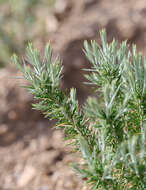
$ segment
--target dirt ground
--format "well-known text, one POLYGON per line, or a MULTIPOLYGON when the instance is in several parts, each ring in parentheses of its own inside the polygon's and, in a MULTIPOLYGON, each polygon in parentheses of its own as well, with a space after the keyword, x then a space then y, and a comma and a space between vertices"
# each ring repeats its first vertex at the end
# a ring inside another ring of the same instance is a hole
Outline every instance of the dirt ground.
MULTIPOLYGON (((74 172, 69 165, 70 162, 74 162, 80 159, 79 156, 70 153, 70 148, 65 146, 62 132, 53 129, 55 122, 51 122, 43 118, 42 114, 31 109, 31 104, 33 100, 32 96, 24 89, 20 87, 26 82, 13 77, 22 75, 13 67, 0 69, 0 190, 84 190, 88 188, 83 187, 84 182, 74 172)), ((145 55, 146 45, 146 0, 110 0, 65 0, 60 0, 60 4, 58 3, 54 9, 52 19, 47 21, 49 29, 48 34, 45 38, 45 41, 50 40, 54 49, 54 53, 60 55, 64 65, 64 75, 63 82, 64 88, 76 87, 80 103, 84 102, 89 93, 87 89, 82 83, 84 79, 81 69, 90 66, 83 53, 83 41, 93 39, 99 40, 98 30, 104 27, 107 31, 109 41, 114 37, 120 41, 127 39, 130 44, 135 43, 140 51, 141 50, 145 55)), ((44 47, 44 44, 40 44, 41 48, 44 47)))

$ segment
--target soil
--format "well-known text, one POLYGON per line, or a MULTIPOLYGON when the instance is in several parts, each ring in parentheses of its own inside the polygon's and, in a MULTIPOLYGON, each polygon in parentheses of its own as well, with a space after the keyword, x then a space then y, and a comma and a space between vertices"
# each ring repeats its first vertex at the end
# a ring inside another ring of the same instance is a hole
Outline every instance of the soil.
MULTIPOLYGON (((71 153, 70 147, 66 147, 63 138, 62 131, 53 129, 55 122, 44 119, 42 114, 31 109, 31 105, 33 102, 33 97, 24 89, 20 87, 25 81, 13 77, 22 75, 13 67, 9 67, 0 70, 0 164, 0 190, 79 190, 88 189, 84 186, 84 181, 80 179, 69 165, 70 162, 75 162, 79 160, 79 156, 71 153)), ((104 27, 107 31, 109 41, 114 37, 120 41, 127 39, 130 44, 135 43, 140 51, 145 54, 146 44, 146 0, 131 0, 127 1, 123 0, 114 0, 110 1, 106 0, 59 0, 61 4, 57 3, 52 13, 53 19, 47 22, 52 22, 49 26, 53 28, 48 31, 48 36, 45 37, 45 42, 50 40, 54 49, 54 53, 60 55, 64 65, 64 73, 63 84, 64 88, 76 87, 80 103, 84 102, 86 98, 90 93, 83 84, 84 79, 82 69, 90 66, 82 51, 84 40, 96 39, 100 44, 98 30, 104 27)), ((43 44, 41 48, 45 46, 43 44)))

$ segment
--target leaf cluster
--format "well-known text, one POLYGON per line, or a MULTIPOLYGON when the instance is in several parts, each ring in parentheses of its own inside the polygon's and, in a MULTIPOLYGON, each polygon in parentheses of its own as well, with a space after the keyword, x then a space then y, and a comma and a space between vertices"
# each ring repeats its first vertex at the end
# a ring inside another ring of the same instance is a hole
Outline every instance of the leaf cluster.
POLYGON ((130 51, 126 41, 119 44, 114 40, 108 44, 105 29, 100 32, 102 44, 101 46, 93 40, 90 45, 85 40, 84 47, 85 54, 91 63, 92 67, 87 70, 89 74, 86 75, 89 85, 91 84, 95 93, 95 97, 89 97, 87 101, 81 109, 76 98, 76 90, 72 88, 69 95, 61 90, 60 83, 61 82, 63 66, 58 58, 54 61, 52 58, 52 50, 50 44, 46 46, 44 58, 42 61, 39 53, 30 43, 27 49, 27 55, 29 66, 24 60, 22 65, 17 56, 13 55, 13 60, 23 75, 31 84, 27 87, 37 101, 33 106, 36 110, 41 110, 48 119, 57 119, 56 127, 62 128, 65 134, 66 139, 70 139, 75 148, 81 155, 84 161, 83 163, 73 164, 73 166, 78 172, 88 183, 92 190, 98 189, 101 190, 135 190, 139 189, 144 190, 146 181, 145 176, 146 172, 145 157, 146 116, 146 59, 142 57, 142 53, 137 53, 136 46, 132 46, 132 51, 130 51))

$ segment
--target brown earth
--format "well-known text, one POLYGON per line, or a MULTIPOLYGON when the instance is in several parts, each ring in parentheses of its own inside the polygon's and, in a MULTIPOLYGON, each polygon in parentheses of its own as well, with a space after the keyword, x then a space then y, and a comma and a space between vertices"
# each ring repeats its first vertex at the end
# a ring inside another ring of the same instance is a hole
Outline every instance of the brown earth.
MULTIPOLYGON (((84 182, 79 179, 69 165, 70 162, 77 161, 79 158, 75 155, 69 153, 69 147, 64 147, 63 135, 61 131, 57 131, 52 128, 55 122, 50 122, 44 118, 40 113, 31 109, 32 97, 26 90, 19 87, 26 82, 19 79, 14 79, 14 77, 22 75, 13 68, 0 69, 0 190, 82 190, 84 182)), ((135 43, 140 51, 141 50, 144 54, 146 47, 146 0, 128 0, 130 1, 122 0, 69 0, 60 0, 61 4, 57 4, 53 12, 52 19, 46 21, 48 24, 48 36, 45 37, 44 42, 50 40, 55 51, 55 54, 60 54, 65 68, 63 83, 65 88, 69 88, 73 86, 77 88, 78 96, 81 103, 84 101, 89 93, 82 83, 84 78, 80 70, 85 67, 89 67, 88 61, 86 60, 82 51, 84 38, 86 40, 95 39, 99 40, 98 30, 104 27, 107 31, 109 41, 114 37, 120 41, 127 39, 130 44, 135 43)))

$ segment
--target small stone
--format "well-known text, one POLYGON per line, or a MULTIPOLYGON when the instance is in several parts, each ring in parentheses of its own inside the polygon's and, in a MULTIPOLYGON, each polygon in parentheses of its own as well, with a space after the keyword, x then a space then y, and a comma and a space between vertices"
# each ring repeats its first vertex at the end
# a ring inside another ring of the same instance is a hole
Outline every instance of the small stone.
POLYGON ((18 179, 17 183, 18 187, 23 187, 27 185, 34 177, 36 173, 36 171, 34 167, 30 166, 26 166, 24 169, 23 173, 22 173, 18 179))
POLYGON ((47 19, 46 22, 46 31, 49 32, 56 32, 59 26, 57 19, 53 16, 50 15, 47 19))
POLYGON ((13 110, 11 110, 8 114, 8 118, 12 120, 15 120, 17 117, 17 115, 15 111, 13 110))
POLYGON ((0 135, 1 135, 5 134, 8 130, 8 126, 6 124, 2 124, 1 126, 0 124, 0 135))
POLYGON ((63 0, 60 0, 56 2, 55 7, 57 13, 63 13, 67 7, 67 1, 63 0))

